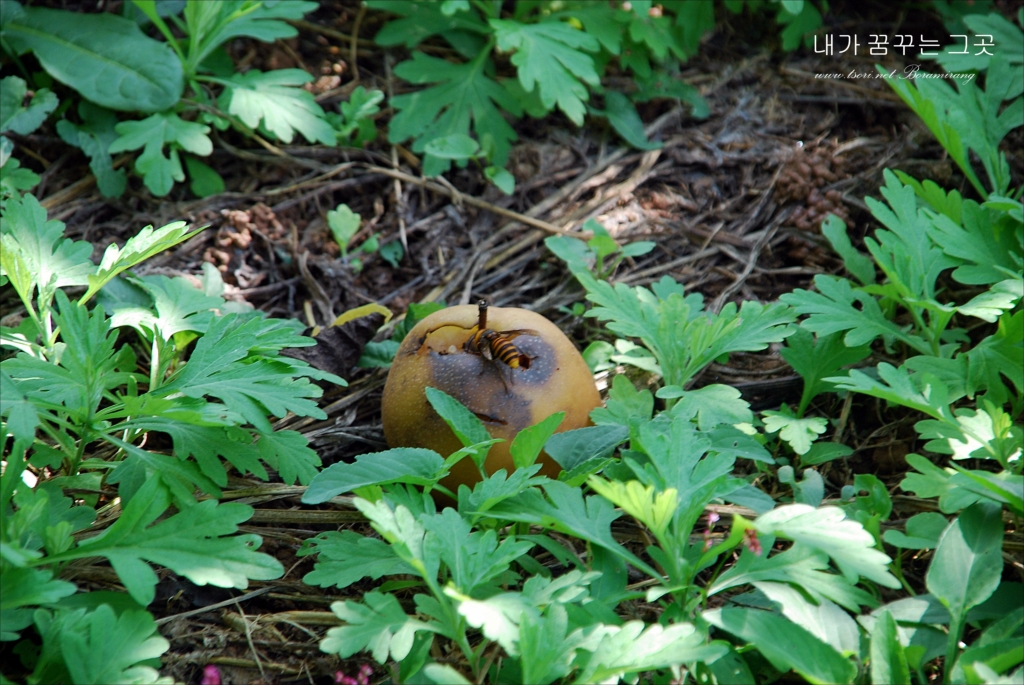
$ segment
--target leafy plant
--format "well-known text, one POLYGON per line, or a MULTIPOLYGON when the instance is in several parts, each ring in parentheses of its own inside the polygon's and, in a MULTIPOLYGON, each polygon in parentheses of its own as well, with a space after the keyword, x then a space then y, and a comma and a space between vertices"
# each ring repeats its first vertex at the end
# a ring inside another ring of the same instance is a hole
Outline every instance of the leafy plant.
POLYGON ((603 225, 594 219, 589 219, 582 228, 593 233, 593 237, 584 243, 580 240, 563 236, 551 236, 545 239, 545 246, 574 269, 592 270, 597 280, 608 280, 615 272, 624 259, 641 256, 650 252, 656 247, 656 243, 649 241, 639 241, 621 246, 613 239, 603 225))
POLYGON ((361 221, 361 217, 358 213, 354 213, 346 204, 342 204, 327 213, 327 223, 336 242, 341 249, 343 259, 347 260, 355 273, 359 273, 363 267, 362 259, 356 255, 371 255, 380 250, 384 258, 395 267, 403 254, 400 243, 390 243, 397 246, 397 252, 392 248, 383 251, 379 245, 378 234, 372 234, 358 246, 353 248, 350 253, 349 244, 358 231, 361 221))
POLYGON ((383 47, 402 45, 411 50, 436 35, 444 40, 466 61, 450 62, 414 49, 410 59, 396 66, 395 74, 411 83, 428 87, 392 97, 389 103, 398 111, 389 124, 389 141, 396 143, 412 139, 412 150, 424 154, 424 171, 431 175, 447 172, 452 161, 480 156, 491 171, 488 176, 503 189, 504 175, 500 173, 516 135, 502 114, 541 117, 557 109, 579 126, 588 113, 604 117, 631 144, 648 147, 633 102, 659 97, 681 98, 693 104, 697 113, 708 111, 694 88, 669 77, 680 61, 695 53, 701 33, 710 28, 705 11, 688 8, 684 2, 658 5, 643 0, 618 7, 592 2, 516 3, 509 16, 502 13, 502 3, 487 1, 471 2, 409 3, 393 0, 370 0, 367 7, 399 15, 380 30, 374 39, 383 47), (588 106, 592 94, 603 93, 599 79, 610 60, 616 60, 637 77, 638 91, 629 99, 617 93, 605 93, 605 109, 588 106), (508 56, 517 78, 501 77, 494 56, 508 56), (458 157, 437 154, 449 147, 454 140, 458 157), (464 143, 474 133, 477 148, 464 143), (430 145, 439 139, 449 141, 440 148, 430 145), (696 12, 700 23, 687 21, 696 12))
POLYGON ((353 90, 348 101, 340 103, 340 113, 326 112, 325 117, 335 130, 337 136, 338 144, 362 147, 376 139, 377 133, 374 117, 380 112, 379 104, 384 98, 383 92, 378 90, 367 91, 363 86, 358 86, 353 90))
POLYGON ((893 601, 859 617, 858 622, 870 633, 871 673, 874 682, 909 682, 912 671, 921 683, 927 681, 922 665, 943 656, 943 682, 1010 682, 1021 677, 1024 654, 1020 653, 1019 644, 1024 631, 1024 604, 1021 600, 1021 586, 1017 583, 1001 582, 1003 529, 999 507, 991 503, 979 502, 968 506, 951 524, 938 514, 918 515, 919 525, 906 527, 917 534, 914 538, 885 535, 887 542, 908 549, 935 549, 934 555, 925 578, 928 593, 893 601), (964 647, 961 638, 968 623, 981 632, 971 645, 964 647))
POLYGON ((759 0, 725 0, 724 5, 730 13, 739 14, 745 9, 751 13, 776 9, 775 22, 780 28, 780 35, 783 51, 792 52, 801 46, 812 47, 815 33, 822 25, 822 10, 828 12, 828 2, 823 2, 821 11, 809 0, 773 0, 769 3, 759 0))
POLYGON ((594 411, 595 427, 548 437, 555 423, 543 422, 519 435, 520 468, 511 475, 501 471, 451 495, 459 503, 438 513, 434 501, 413 486, 432 490, 456 460, 469 457, 481 464, 489 440, 480 420, 442 393, 428 391, 428 399, 463 441, 465 448, 447 459, 425 449, 397 448, 331 467, 315 479, 303 499, 312 504, 349 491, 382 539, 366 538, 349 531, 322 533, 301 553, 320 556, 306 583, 344 588, 366 577, 387 581, 360 601, 337 602, 331 608, 346 624, 330 631, 321 648, 344 657, 366 650, 381 664, 390 658, 399 662, 400 680, 441 677, 441 665, 431 663, 437 639, 457 650, 460 659, 443 673, 446 681, 585 682, 647 670, 685 667, 697 676, 723 682, 750 681, 750 666, 729 643, 711 637, 709 625, 750 642, 779 667, 824 682, 851 682, 858 669, 842 654, 857 651, 858 628, 846 612, 877 606, 877 600, 855 585, 861 577, 895 588, 899 582, 885 570, 889 558, 872 548, 874 537, 836 507, 780 506, 731 473, 736 456, 770 461, 764 449, 729 424, 753 416, 740 399, 707 403, 708 393, 689 392, 670 410, 652 418, 653 397, 646 391, 637 392, 621 375, 613 386, 607 408, 594 411), (697 527, 707 505, 722 498, 751 507, 761 515, 751 521, 737 515, 725 535, 712 535, 716 514, 703 534, 697 527), (650 540, 644 556, 637 556, 611 535, 611 524, 624 513, 639 521, 650 540), (615 611, 621 603, 641 598, 662 607, 660 622, 624 621, 615 611), (527 534, 527 524, 587 542, 587 554, 579 558, 543 535, 527 534), (534 461, 542 445, 567 469, 556 482, 536 475, 534 461), (754 592, 739 596, 740 608, 705 610, 710 596, 752 585, 754 592), (627 565, 652 578, 645 593, 626 586, 627 565), (395 597, 398 588, 415 588, 413 615, 395 597), (629 437, 620 459, 608 459, 599 442, 612 446, 629 437), (552 554, 568 571, 555 575, 537 560, 552 554), (768 554, 777 536, 793 542, 785 553, 768 554), (584 494, 580 473, 595 494, 584 494), (412 584, 387 578, 415 576, 412 584), (725 566, 738 549, 740 561, 725 566))
POLYGON ((16 76, 10 76, 0 80, 0 154, 0 210, 4 207, 8 199, 33 188, 41 178, 29 169, 21 168, 19 160, 13 157, 14 143, 4 133, 11 132, 21 135, 28 135, 40 127, 45 119, 58 106, 58 98, 49 89, 41 89, 32 94, 30 100, 26 103, 27 90, 26 81, 16 76))
MULTIPOLYGON (((795 318, 787 306, 745 302, 738 311, 734 304, 726 305, 717 316, 703 310, 703 297, 696 293, 686 295, 682 286, 666 276, 649 288, 631 287, 599 280, 592 275, 585 260, 589 252, 600 254, 577 239, 554 237, 546 239, 547 246, 566 262, 570 270, 587 292, 587 298, 597 306, 586 313, 588 317, 609 321, 607 326, 612 332, 640 340, 641 346, 625 340, 615 344, 620 353, 611 357, 613 362, 629 364, 661 376, 665 384, 657 396, 670 400, 679 396, 690 380, 708 364, 732 352, 763 350, 768 344, 780 341, 792 332, 788 326, 795 318)), ((596 250, 607 250, 599 237, 596 250)))
POLYGON ((92 245, 65 239, 61 222, 49 221, 33 195, 8 200, 2 223, 2 276, 20 297, 25 314, 18 327, 0 329, 0 344, 19 353, 0 362, 2 431, 9 448, 0 485, 3 640, 23 640, 21 648, 32 682, 158 682, 153 660, 168 648, 145 608, 153 599, 157 578, 149 564, 163 565, 199 584, 246 588, 249 579, 276 579, 284 570, 274 558, 258 552, 260 536, 234 534, 252 512, 250 506, 195 500, 194 489, 216 496, 228 478, 222 458, 241 471, 268 478, 264 464, 276 469, 285 482, 309 481, 320 461, 296 431, 273 432, 267 413, 325 416, 312 400, 322 392, 309 379, 344 382, 279 353, 282 348, 312 344, 298 333, 298 325, 232 309, 219 295, 223 286, 215 269, 208 270, 203 292, 182 278, 125 276, 134 265, 195 235, 183 222, 145 229, 121 246, 110 244, 98 266, 89 261, 92 245), (108 560, 131 597, 114 593, 76 594, 76 585, 58 578, 68 562, 97 557, 108 560), (98 494, 89 494, 75 502, 63 493, 67 487, 99 494, 114 485, 121 505, 105 505, 103 522, 96 525, 98 494), (170 436, 174 454, 162 454, 145 447, 150 432, 170 436), (119 344, 118 327, 135 330, 140 345, 119 344), (73 286, 85 290, 74 302, 63 290, 73 286), (95 295, 104 308, 86 308, 95 295), (199 337, 186 362, 186 349, 199 337))
MULTIPOLYGON (((893 509, 887 493, 876 477, 860 474, 844 497, 864 491, 845 506, 877 539, 901 550, 935 549, 925 580, 928 593, 893 601, 857 619, 869 637, 868 670, 873 682, 927 682, 926 664, 942 657, 942 682, 1010 682, 1021 677, 1024 611, 1019 584, 1002 582, 1003 507, 1017 517, 1024 515, 1024 476, 1021 472, 1024 429, 1019 422, 1024 382, 1024 315, 1019 306, 1024 293, 1024 208, 1019 204, 1020 189, 1009 192, 1009 168, 997 145, 1010 129, 1024 125, 1023 63, 1014 56, 963 60, 944 54, 939 60, 948 68, 987 70, 984 92, 972 83, 959 83, 957 91, 937 81, 889 81, 893 88, 919 114, 983 199, 980 203, 903 173, 885 171, 884 203, 866 199, 871 212, 886 227, 865 240, 870 257, 853 248, 842 222, 832 216, 822 229, 859 285, 844 278, 817 276, 817 293, 799 290, 779 298, 807 317, 783 354, 806 380, 801 411, 816 393, 832 388, 869 395, 927 415, 914 426, 929 452, 950 455, 953 461, 946 469, 918 454, 906 455, 911 469, 900 486, 922 498, 937 498, 940 512, 960 515, 951 522, 938 513, 917 514, 907 522, 906 533, 878 528, 893 509), (832 376, 841 366, 859 361, 878 338, 890 352, 897 342, 911 355, 898 367, 888 363, 832 376), (970 165, 970 150, 982 161, 991 188, 985 187, 970 165), (967 624, 977 630, 972 644, 962 641, 967 624), (982 468, 965 468, 976 459, 982 468), (885 278, 876 282, 876 266, 885 278), (813 348, 811 331, 819 337, 813 348)), ((999 34, 1007 45, 1023 40, 1017 28, 994 16, 964 16, 965 25, 999 34)), ((901 554, 896 554, 893 571, 910 591, 901 571, 901 554)))
POLYGON ((147 36, 135 21, 107 13, 87 14, 27 6, 12 0, 6 3, 0 35, 5 50, 15 59, 30 51, 50 76, 76 90, 89 102, 81 102, 79 124, 65 118, 57 126, 63 140, 82 149, 90 158, 101 192, 116 197, 125 191, 123 172, 114 172, 110 154, 142 149, 133 166, 153 195, 164 196, 189 172, 194 193, 207 194, 222 191, 223 182, 213 169, 198 159, 211 153, 210 125, 222 130, 231 126, 248 136, 290 143, 297 132, 308 140, 330 145, 353 140, 359 145, 373 138, 372 117, 383 94, 358 90, 337 119, 329 120, 310 93, 300 87, 313 78, 299 69, 235 73, 221 44, 243 36, 266 42, 297 35, 296 29, 282 20, 299 18, 317 7, 313 2, 271 2, 260 0, 187 0, 180 15, 162 16, 154 0, 132 0, 132 5, 162 36, 166 43, 147 36), (115 111, 150 114, 139 120, 116 121, 115 111))

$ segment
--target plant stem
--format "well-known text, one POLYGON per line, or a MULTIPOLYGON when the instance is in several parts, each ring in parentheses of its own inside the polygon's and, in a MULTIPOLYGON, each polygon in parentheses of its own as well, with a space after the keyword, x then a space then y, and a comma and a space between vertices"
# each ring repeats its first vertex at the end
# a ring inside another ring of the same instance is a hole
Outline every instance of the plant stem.
POLYGON ((966 612, 961 611, 954 617, 950 624, 949 633, 947 639, 947 647, 943 667, 943 674, 942 681, 943 685, 948 685, 950 682, 951 673, 956 660, 960 637, 962 633, 965 621, 965 616, 966 612))

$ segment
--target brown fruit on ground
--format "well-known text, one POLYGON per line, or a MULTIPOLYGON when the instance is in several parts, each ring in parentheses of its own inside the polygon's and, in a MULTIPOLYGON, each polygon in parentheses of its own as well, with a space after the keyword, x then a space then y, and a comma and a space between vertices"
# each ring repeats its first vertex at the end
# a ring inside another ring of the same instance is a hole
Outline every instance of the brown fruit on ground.
MULTIPOLYGON (((447 456, 461 448, 462 444, 428 402, 424 389, 432 386, 454 397, 481 419, 492 437, 506 440, 491 447, 485 467, 488 474, 504 468, 509 474, 515 469, 508 448, 518 432, 560 411, 567 413, 557 431, 571 430, 589 425, 589 413, 601 403, 589 367, 571 341, 551 321, 537 313, 518 308, 488 308, 487 327, 508 338, 519 352, 529 356, 529 363, 513 368, 496 357, 490 360, 466 344, 477 330, 479 311, 476 305, 461 305, 434 312, 418 323, 404 338, 388 375, 382 399, 383 428, 389 447, 424 447, 447 456)), ((462 482, 470 486, 480 479, 474 463, 468 458, 458 463, 441 483, 455 493, 462 482)), ((560 468, 542 452, 542 473, 554 477, 560 468)))

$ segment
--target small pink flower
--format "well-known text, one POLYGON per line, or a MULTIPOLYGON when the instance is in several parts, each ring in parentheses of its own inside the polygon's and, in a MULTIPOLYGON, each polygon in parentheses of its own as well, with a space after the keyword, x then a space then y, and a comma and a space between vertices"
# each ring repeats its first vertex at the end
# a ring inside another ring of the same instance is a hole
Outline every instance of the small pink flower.
POLYGON ((755 530, 753 529, 746 529, 744 532, 744 538, 743 545, 757 556, 761 556, 763 552, 763 548, 755 530))
POLYGON ((346 675, 340 670, 335 673, 335 682, 339 685, 360 685, 356 679, 346 675))
POLYGON ((713 543, 711 537, 712 530, 716 522, 720 519, 720 515, 715 512, 710 512, 707 517, 707 522, 708 526, 703 535, 704 538, 703 551, 706 552, 712 547, 713 543))
POLYGON ((201 685, 221 685, 221 675, 219 669, 216 665, 209 664, 204 667, 203 672, 203 676, 201 681, 201 685))

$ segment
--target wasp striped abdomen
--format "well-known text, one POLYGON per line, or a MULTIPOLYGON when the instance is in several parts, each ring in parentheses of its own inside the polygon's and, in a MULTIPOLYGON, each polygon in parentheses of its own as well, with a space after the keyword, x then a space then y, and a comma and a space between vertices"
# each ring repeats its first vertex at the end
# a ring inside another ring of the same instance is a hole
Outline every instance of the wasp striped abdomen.
POLYGON ((530 357, 519 350, 508 336, 504 336, 491 329, 485 329, 479 331, 470 338, 469 345, 477 350, 486 359, 499 361, 512 368, 530 368, 530 357))

